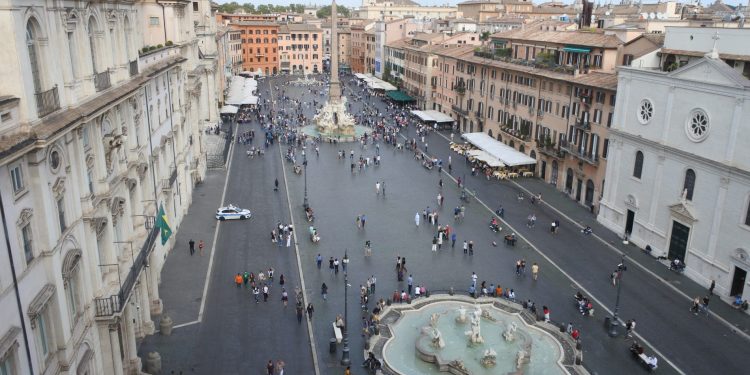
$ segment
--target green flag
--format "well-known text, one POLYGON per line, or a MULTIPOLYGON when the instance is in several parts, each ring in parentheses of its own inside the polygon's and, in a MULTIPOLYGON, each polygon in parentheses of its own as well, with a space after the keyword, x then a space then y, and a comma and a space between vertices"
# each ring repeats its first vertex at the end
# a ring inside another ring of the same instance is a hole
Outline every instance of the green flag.
POLYGON ((169 226, 167 216, 164 210, 163 205, 160 204, 158 214, 155 225, 160 229, 161 237, 161 242, 164 246, 173 232, 169 226))

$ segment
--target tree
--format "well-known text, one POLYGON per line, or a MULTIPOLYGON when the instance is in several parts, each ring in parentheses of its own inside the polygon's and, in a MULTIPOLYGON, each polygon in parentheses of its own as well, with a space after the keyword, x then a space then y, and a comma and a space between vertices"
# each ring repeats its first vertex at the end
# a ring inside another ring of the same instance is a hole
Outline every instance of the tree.
POLYGON ((223 13, 232 13, 236 10, 242 7, 242 6, 235 1, 233 1, 225 4, 221 4, 219 7, 219 11, 223 13))
MULTIPOLYGON (((317 18, 327 18, 331 17, 331 5, 320 8, 316 13, 317 18)), ((349 8, 341 5, 337 5, 337 14, 342 17, 350 17, 350 12, 349 8)))

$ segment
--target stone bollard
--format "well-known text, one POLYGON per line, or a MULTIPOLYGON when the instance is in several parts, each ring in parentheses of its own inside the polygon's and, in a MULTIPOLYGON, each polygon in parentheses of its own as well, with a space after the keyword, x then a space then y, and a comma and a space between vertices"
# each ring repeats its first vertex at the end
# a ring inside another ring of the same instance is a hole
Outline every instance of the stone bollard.
POLYGON ((173 327, 173 320, 167 315, 163 315, 160 320, 160 330, 161 334, 167 336, 171 335, 171 334, 173 327))
POLYGON ((161 358, 159 352, 149 352, 147 356, 146 365, 146 370, 149 374, 156 375, 161 374, 162 369, 161 358))

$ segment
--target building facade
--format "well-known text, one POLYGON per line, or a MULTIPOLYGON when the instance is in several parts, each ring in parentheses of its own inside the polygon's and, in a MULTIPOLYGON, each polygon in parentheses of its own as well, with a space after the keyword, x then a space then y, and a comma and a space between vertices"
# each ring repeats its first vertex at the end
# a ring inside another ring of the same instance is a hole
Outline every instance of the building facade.
POLYGON ((241 38, 243 61, 243 70, 255 73, 259 71, 266 75, 277 73, 279 68, 279 55, 278 48, 279 44, 278 40, 279 26, 276 22, 258 21, 236 21, 228 24, 231 29, 239 31, 241 38))
POLYGON ((457 11, 457 7, 443 6, 422 6, 415 2, 410 0, 363 0, 362 5, 352 11, 352 16, 359 18, 374 20, 379 20, 385 18, 389 19, 410 17, 423 20, 428 19, 449 18, 456 17, 457 11))
POLYGON ((194 182, 203 178, 205 167, 202 142, 204 120, 216 121, 216 26, 210 1, 161 5, 151 2, 118 1, 92 4, 64 1, 52 7, 45 1, 29 1, 0 11, 0 27, 7 37, 0 72, 4 84, 0 101, 0 215, 5 240, 0 247, 0 368, 4 374, 54 374, 71 371, 80 374, 113 374, 140 373, 142 366, 136 347, 136 340, 155 331, 151 316, 163 311, 158 287, 159 273, 175 238, 159 241, 159 231, 154 226, 161 206, 170 225, 176 231, 191 201, 194 182))
POLYGON ((324 52, 323 43, 323 31, 315 26, 304 24, 286 24, 279 27, 279 42, 280 71, 283 73, 299 73, 308 74, 322 72, 324 52))

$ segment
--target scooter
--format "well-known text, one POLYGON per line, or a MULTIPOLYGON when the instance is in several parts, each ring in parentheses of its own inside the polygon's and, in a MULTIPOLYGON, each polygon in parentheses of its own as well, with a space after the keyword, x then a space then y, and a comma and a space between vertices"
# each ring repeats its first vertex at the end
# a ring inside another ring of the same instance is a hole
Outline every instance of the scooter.
POLYGON ((494 224, 490 223, 489 228, 495 233, 499 233, 502 229, 503 228, 499 227, 499 224, 494 224))

